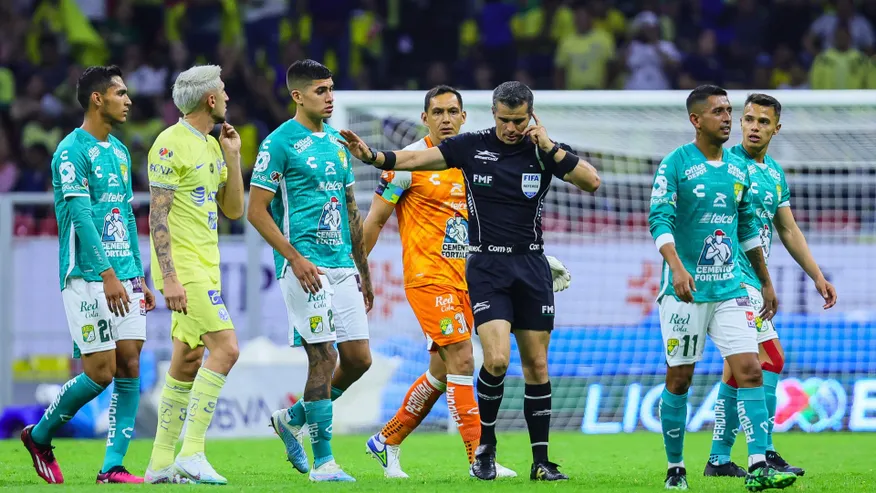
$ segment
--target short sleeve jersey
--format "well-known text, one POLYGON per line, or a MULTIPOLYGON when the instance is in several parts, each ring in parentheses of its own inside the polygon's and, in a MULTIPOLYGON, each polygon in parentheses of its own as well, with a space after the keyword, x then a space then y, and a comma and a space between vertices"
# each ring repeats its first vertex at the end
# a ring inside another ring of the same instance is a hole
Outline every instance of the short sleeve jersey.
POLYGON ((129 220, 133 214, 130 203, 133 198, 131 185, 130 156, 126 147, 111 134, 106 141, 100 141, 85 130, 77 128, 63 139, 58 146, 51 163, 55 210, 59 228, 59 251, 60 285, 63 291, 68 277, 79 277, 91 282, 102 281, 97 266, 93 266, 76 235, 67 199, 73 197, 86 197, 90 199, 94 226, 98 231, 106 257, 119 279, 125 280, 143 276, 142 268, 132 252, 131 242, 137 241, 137 231, 129 231, 129 220))
MULTIPOLYGON (((770 256, 773 233, 773 220, 779 209, 783 207, 790 207, 790 190, 783 170, 779 164, 767 154, 764 159, 764 163, 757 163, 745 150, 741 143, 729 150, 748 164, 748 171, 751 182, 751 193, 752 205, 755 211, 755 219, 763 252, 764 259, 768 262, 770 256)), ((760 289, 761 284, 746 255, 739 255, 739 260, 742 267, 743 277, 745 283, 760 289)))
MULTIPOLYGON (((692 142, 677 148, 662 161, 656 173, 651 194, 649 222, 652 235, 659 244, 661 236, 668 234, 673 236, 677 252, 686 270, 693 276, 696 287, 693 300, 698 303, 720 301, 746 296, 741 265, 737 260, 741 245, 744 251, 759 243, 750 196, 750 184, 746 163, 728 150, 724 149, 722 161, 709 161, 692 142)), ((660 296, 668 295, 675 296, 669 266, 664 262, 660 296)))
MULTIPOLYGON (((262 142, 250 184, 276 193, 270 204, 270 212, 275 222, 290 244, 303 256, 318 266, 326 268, 354 268, 347 211, 346 192, 355 183, 350 153, 340 142, 341 137, 335 129, 324 123, 323 132, 313 132, 294 120, 287 120, 262 142)), ((287 259, 274 251, 276 277, 281 278, 287 265, 287 259)))
MULTIPOLYGON (((151 187, 174 190, 173 201, 168 220, 171 242, 171 252, 178 279, 182 284, 198 282, 220 285, 220 258, 218 244, 218 214, 217 195, 227 180, 227 167, 218 141, 210 135, 205 135, 181 119, 178 123, 164 130, 155 140, 148 157, 148 174, 151 187)), ((152 269, 153 282, 158 289, 163 289, 163 274, 157 267, 152 269)), ((150 241, 152 266, 158 265, 154 242, 150 241)))
MULTIPOLYGON (((465 261, 468 245, 468 211, 465 198, 464 178, 460 169, 448 169, 443 171, 386 171, 382 173, 376 192, 378 198, 395 206, 402 246, 402 253, 405 288, 425 285, 441 285, 466 290, 465 261)), ((428 136, 404 148, 407 150, 423 150, 433 146, 428 136)))
MULTIPOLYGON (((498 138, 494 127, 474 132, 461 134, 444 140, 438 147, 449 167, 460 169, 465 177, 469 218, 469 239, 473 252, 488 251, 485 245, 512 246, 526 244, 543 245, 541 216, 545 197, 553 176, 561 179, 574 168, 557 162, 543 153, 528 138, 517 144, 506 144, 498 138)), ((564 149, 571 150, 568 146, 561 144, 564 149)))

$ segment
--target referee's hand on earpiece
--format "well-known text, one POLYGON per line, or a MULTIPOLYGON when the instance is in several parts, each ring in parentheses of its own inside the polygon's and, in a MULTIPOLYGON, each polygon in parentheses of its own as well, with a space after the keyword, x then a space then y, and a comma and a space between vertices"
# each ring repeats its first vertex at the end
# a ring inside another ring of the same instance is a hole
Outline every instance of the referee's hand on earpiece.
POLYGON ((542 151, 547 152, 551 150, 554 144, 548 135, 546 128, 542 126, 537 116, 533 112, 532 117, 535 121, 536 125, 529 126, 524 131, 524 137, 529 137, 533 143, 537 145, 542 151))

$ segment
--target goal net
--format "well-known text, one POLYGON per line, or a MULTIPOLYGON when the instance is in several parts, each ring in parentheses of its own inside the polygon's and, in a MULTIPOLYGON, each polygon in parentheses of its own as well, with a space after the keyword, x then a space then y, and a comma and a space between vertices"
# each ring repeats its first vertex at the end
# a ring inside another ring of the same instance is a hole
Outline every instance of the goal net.
MULTIPOLYGON (((687 92, 537 92, 534 109, 554 140, 569 144, 599 169, 603 184, 596 194, 583 193, 555 179, 546 200, 543 219, 547 252, 561 259, 572 273, 572 286, 556 297, 556 326, 548 356, 553 389, 553 428, 598 433, 660 429, 656 407, 662 387, 665 357, 654 300, 658 290, 661 260, 648 232, 647 216, 653 174, 662 157, 676 147, 692 140, 694 134, 684 107, 687 92)), ((870 281, 876 276, 876 91, 773 91, 783 105, 781 133, 773 139, 769 153, 784 167, 792 195, 792 209, 821 268, 838 289, 840 303, 826 312, 812 283, 777 239, 769 265, 781 302, 776 323, 788 358, 779 392, 776 430, 868 429, 876 420, 855 409, 855 384, 876 373, 876 293, 870 281)), ((392 221, 385 229, 371 259, 377 298, 372 320, 375 352, 402 360, 383 395, 383 419, 391 417, 409 386, 427 367, 428 357, 421 332, 404 296, 397 229, 392 221)), ((424 92, 337 93, 333 126, 352 129, 376 149, 399 149, 426 134, 420 122, 424 92)), ((690 430, 709 429, 723 361, 710 342, 691 388, 690 430)), ((523 429, 523 380, 517 349, 514 344, 498 429, 523 429)), ((489 92, 462 92, 468 117, 464 132, 493 126, 489 92)), ((356 166, 361 208, 367 208, 379 173, 368 166, 356 166)), ((733 130, 728 146, 741 141, 739 122, 746 93, 740 91, 729 94, 734 107, 733 130)), ((438 404, 424 425, 447 427, 447 405, 438 404)))

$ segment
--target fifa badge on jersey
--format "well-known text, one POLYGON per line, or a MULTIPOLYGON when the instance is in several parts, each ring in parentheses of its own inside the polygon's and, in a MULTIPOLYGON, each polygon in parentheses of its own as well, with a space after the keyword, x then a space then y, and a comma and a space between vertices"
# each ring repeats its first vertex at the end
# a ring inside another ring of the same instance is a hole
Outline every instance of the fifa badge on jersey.
POLYGON ((521 188, 524 195, 530 199, 536 196, 539 191, 541 182, 541 175, 537 173, 522 173, 521 188))
POLYGON ((451 318, 444 318, 439 321, 439 327, 442 334, 446 336, 451 335, 453 331, 453 326, 451 318))
POLYGON ((139 303, 140 307, 140 314, 141 316, 145 316, 147 312, 146 307, 146 303, 145 299, 141 299, 139 303))
POLYGON ((747 311, 746 316, 749 328, 752 328, 757 329, 759 324, 758 323, 757 318, 753 312, 747 311))
POLYGON ((741 200, 744 187, 745 186, 741 183, 736 182, 735 184, 734 182, 734 194, 736 202, 739 203, 741 200))
POLYGON ((93 325, 86 325, 82 327, 82 335, 84 343, 91 343, 96 340, 96 336, 95 329, 93 325))
POLYGON ((128 166, 124 164, 121 164, 120 167, 121 174, 122 176, 122 180, 127 184, 129 179, 128 176, 128 166))
POLYGON ((323 320, 322 316, 311 316, 309 320, 310 329, 313 334, 318 334, 322 333, 324 329, 323 320))
POLYGON ((679 345, 679 340, 675 338, 667 340, 667 349, 666 351, 668 356, 673 356, 677 353, 679 345))
POLYGON ((338 153, 338 158, 340 161, 343 168, 344 169, 346 169, 348 165, 347 160, 346 154, 345 154, 344 150, 339 150, 338 153))

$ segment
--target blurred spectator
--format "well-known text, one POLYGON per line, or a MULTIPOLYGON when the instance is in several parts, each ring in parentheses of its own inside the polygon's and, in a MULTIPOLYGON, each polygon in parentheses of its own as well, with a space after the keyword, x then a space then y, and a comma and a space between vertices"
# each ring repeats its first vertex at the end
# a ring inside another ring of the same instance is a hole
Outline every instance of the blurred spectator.
POLYGON ((586 89, 605 89, 608 85, 610 73, 609 65, 615 54, 615 45, 613 37, 604 30, 593 27, 592 18, 586 7, 580 6, 575 8, 575 33, 565 37, 561 40, 557 49, 555 61, 555 86, 559 89, 581 90, 586 89))
POLYGON ((515 69, 516 51, 511 25, 512 20, 516 12, 516 8, 512 5, 498 0, 484 0, 485 4, 478 19, 483 60, 488 64, 491 71, 498 80, 508 80, 515 69))
POLYGON ((714 31, 706 29, 700 34, 697 52, 687 55, 682 63, 681 72, 679 76, 679 87, 683 89, 692 89, 703 83, 712 83, 718 85, 724 85, 724 76, 722 64, 716 53, 717 43, 714 31))
POLYGON ((131 156, 131 172, 133 180, 132 187, 136 190, 146 190, 147 176, 147 158, 149 149, 157 135, 167 127, 166 123, 160 118, 158 104, 159 98, 153 98, 142 96, 134 96, 129 111, 127 121, 124 125, 120 126, 115 133, 127 146, 131 156))
POLYGON ((278 63, 280 38, 280 21, 288 15, 289 0, 246 0, 243 2, 242 14, 244 22, 244 32, 246 36, 246 43, 247 53, 251 63, 258 65, 262 64, 271 65, 278 63))
POLYGON ((141 33, 138 24, 134 22, 134 13, 133 0, 123 0, 116 3, 112 17, 106 22, 100 30, 102 36, 106 42, 110 53, 110 57, 113 63, 122 64, 127 47, 140 43, 141 39, 141 33))
POLYGON ((850 31, 844 24, 838 24, 834 32, 834 37, 831 48, 825 50, 816 57, 810 72, 810 85, 812 89, 862 89, 865 85, 868 67, 868 60, 860 51, 852 46, 852 39, 850 31))
POLYGON ((13 160, 9 142, 4 131, 0 130, 0 193, 11 191, 16 184, 20 173, 17 163, 13 160))
POLYGON ((10 110, 10 115, 13 120, 17 122, 21 122, 34 119, 39 115, 42 107, 41 103, 43 98, 48 94, 43 80, 38 74, 34 74, 28 79, 24 94, 18 96, 12 104, 10 110))
POLYGON ((769 18, 768 22, 769 28, 767 32, 768 38, 768 44, 766 48, 771 51, 781 44, 787 45, 793 52, 798 52, 801 48, 805 37, 814 18, 811 0, 774 0, 769 7, 769 18))
POLYGON ((638 14, 633 21, 631 27, 634 38, 625 51, 626 68, 629 72, 624 85, 624 89, 639 90, 663 90, 672 88, 671 78, 681 59, 681 55, 671 41, 661 40, 659 18, 652 12, 646 11, 638 14))
POLYGON ((41 111, 35 119, 30 121, 24 125, 21 134, 21 146, 27 148, 36 145, 44 146, 51 155, 63 137, 63 130, 57 121, 56 121, 49 112, 41 111))
POLYGON ((123 69, 124 79, 131 95, 148 97, 161 96, 166 92, 167 86, 168 69, 162 63, 164 56, 156 47, 145 60, 142 56, 142 48, 137 45, 130 45, 126 51, 125 60, 125 65, 123 69))
POLYGON ((536 81, 537 87, 550 86, 553 81, 549 78, 554 69, 554 58, 558 42, 562 39, 575 34, 575 24, 573 11, 558 0, 545 0, 541 5, 526 9, 526 0, 521 0, 522 10, 513 17, 511 26, 515 37, 520 55, 520 67, 533 74, 545 74, 536 81))
POLYGON ((623 41, 626 35, 627 27, 626 19, 622 12, 612 5, 615 2, 610 2, 606 0, 591 0, 587 3, 593 18, 593 27, 601 29, 609 33, 618 41, 623 41))
POLYGON ((270 131, 265 123, 257 119, 251 117, 248 113, 246 105, 233 101, 229 101, 227 112, 227 121, 233 125, 239 134, 241 139, 241 168, 244 175, 250 172, 256 160, 260 141, 267 136, 270 131))
POLYGON ((51 161, 51 154, 45 146, 41 144, 35 144, 25 149, 24 158, 24 163, 13 191, 20 192, 43 192, 49 190, 51 186, 51 174, 50 167, 46 165, 51 161))
POLYGON ((873 25, 862 15, 856 12, 853 0, 837 0, 833 3, 835 11, 826 13, 817 18, 811 26, 805 41, 808 50, 812 53, 818 53, 819 49, 824 50, 831 49, 836 41, 835 35, 840 25, 845 25, 850 35, 851 47, 858 50, 868 52, 874 48, 874 34, 873 25))
POLYGON ((312 21, 312 31, 307 55, 317 60, 325 60, 327 54, 330 50, 335 58, 337 66, 332 67, 335 76, 334 80, 339 89, 349 84, 348 76, 350 45, 350 29, 349 24, 351 12, 354 5, 353 0, 308 0, 307 5, 312 21))

